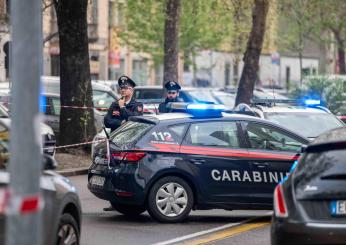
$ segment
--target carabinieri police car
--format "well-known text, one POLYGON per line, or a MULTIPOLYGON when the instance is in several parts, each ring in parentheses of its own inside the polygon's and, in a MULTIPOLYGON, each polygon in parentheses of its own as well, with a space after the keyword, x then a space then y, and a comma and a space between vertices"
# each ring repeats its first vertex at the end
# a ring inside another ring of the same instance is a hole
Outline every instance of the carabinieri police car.
POLYGON ((184 112, 179 112, 156 115, 133 117, 110 135, 109 140, 96 146, 93 155, 93 162, 89 169, 88 178, 88 188, 96 196, 104 200, 108 200, 114 209, 126 215, 137 215, 147 210, 152 217, 161 222, 180 222, 186 218, 191 210, 219 208, 228 210, 239 209, 271 209, 273 201, 273 192, 275 185, 287 176, 293 162, 298 158, 302 145, 308 144, 308 139, 278 125, 259 118, 223 112, 223 105, 173 103, 171 107, 184 112))

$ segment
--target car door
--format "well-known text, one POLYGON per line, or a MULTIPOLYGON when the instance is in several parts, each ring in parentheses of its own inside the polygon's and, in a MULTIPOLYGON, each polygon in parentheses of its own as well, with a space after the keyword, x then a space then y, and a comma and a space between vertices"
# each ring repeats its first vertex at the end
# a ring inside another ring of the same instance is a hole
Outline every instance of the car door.
POLYGON ((247 160, 247 151, 244 147, 241 134, 240 125, 235 121, 208 121, 202 122, 191 123, 180 150, 184 157, 185 162, 191 166, 191 169, 194 169, 195 180, 198 185, 201 192, 201 198, 203 202, 214 202, 225 203, 242 202, 246 200, 251 192, 240 179, 241 173, 250 171, 250 165, 247 160))
POLYGON ((253 180, 256 184, 256 192, 255 194, 261 202, 270 203, 272 202, 272 193, 277 183, 284 179, 289 172, 292 164, 298 157, 301 150, 301 146, 308 143, 308 141, 287 131, 271 125, 259 122, 242 122, 242 125, 248 146, 249 154, 249 162, 250 162, 253 180))

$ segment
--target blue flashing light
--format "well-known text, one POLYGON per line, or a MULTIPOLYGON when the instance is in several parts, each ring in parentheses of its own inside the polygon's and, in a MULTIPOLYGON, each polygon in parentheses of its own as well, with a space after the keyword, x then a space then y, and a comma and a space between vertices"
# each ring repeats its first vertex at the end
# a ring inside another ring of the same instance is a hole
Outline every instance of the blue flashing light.
POLYGON ((226 109, 226 107, 224 105, 220 104, 188 104, 187 106, 187 110, 206 110, 221 111, 225 111, 226 109))
POLYGON ((320 100, 312 99, 306 99, 304 102, 305 105, 308 106, 316 106, 321 105, 321 101, 320 100))
POLYGON ((292 173, 297 166, 298 164, 298 160, 294 161, 294 162, 291 167, 289 172, 292 173))

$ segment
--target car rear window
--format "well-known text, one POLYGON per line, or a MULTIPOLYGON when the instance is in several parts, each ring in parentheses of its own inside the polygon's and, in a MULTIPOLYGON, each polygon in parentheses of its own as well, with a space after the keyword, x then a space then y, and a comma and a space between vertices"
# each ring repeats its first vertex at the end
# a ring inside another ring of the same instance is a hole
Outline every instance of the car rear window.
POLYGON ((337 149, 339 150, 334 150, 319 152, 310 153, 306 153, 300 160, 295 172, 295 176, 298 184, 303 185, 315 179, 325 178, 326 179, 336 179, 340 177, 344 178, 346 175, 346 166, 345 162, 346 156, 346 149, 337 149))
POLYGON ((111 141, 116 145, 122 148, 131 145, 139 140, 153 125, 148 123, 138 122, 128 121, 128 122, 122 125, 121 127, 114 131, 110 137, 111 141))

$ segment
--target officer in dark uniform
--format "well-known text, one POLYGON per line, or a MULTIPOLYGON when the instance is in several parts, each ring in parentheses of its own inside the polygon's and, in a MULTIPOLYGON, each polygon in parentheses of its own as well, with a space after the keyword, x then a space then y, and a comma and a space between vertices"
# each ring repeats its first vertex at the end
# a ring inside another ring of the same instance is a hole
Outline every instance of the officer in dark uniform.
POLYGON ((111 131, 113 131, 119 127, 125 122, 127 121, 129 117, 134 116, 138 116, 143 114, 143 103, 137 102, 133 96, 134 88, 136 85, 133 80, 126 76, 122 76, 118 79, 118 83, 120 91, 122 98, 117 101, 113 102, 109 108, 107 113, 104 119, 104 124, 107 128, 111 128, 111 131))
POLYGON ((169 81, 165 83, 165 87, 167 91, 165 102, 159 104, 159 112, 162 113, 166 113, 171 111, 169 110, 171 109, 167 108, 167 104, 171 102, 179 102, 179 91, 181 88, 181 87, 177 82, 171 81, 169 81))

